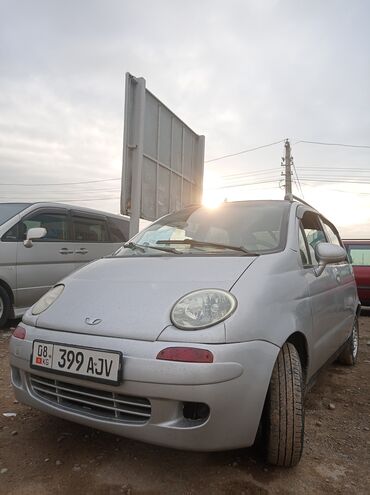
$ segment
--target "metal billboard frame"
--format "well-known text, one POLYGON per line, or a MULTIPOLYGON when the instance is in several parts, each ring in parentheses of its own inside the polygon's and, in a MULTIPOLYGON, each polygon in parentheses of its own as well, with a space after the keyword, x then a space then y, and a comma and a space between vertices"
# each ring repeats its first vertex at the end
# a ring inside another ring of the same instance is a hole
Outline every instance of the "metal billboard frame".
POLYGON ((203 182, 205 137, 197 134, 146 88, 146 80, 141 77, 137 78, 126 72, 124 123, 122 172, 121 191, 121 213, 130 216, 130 238, 139 231, 140 218, 152 221, 169 212, 201 201, 203 182), (161 135, 161 123, 164 128, 161 135))

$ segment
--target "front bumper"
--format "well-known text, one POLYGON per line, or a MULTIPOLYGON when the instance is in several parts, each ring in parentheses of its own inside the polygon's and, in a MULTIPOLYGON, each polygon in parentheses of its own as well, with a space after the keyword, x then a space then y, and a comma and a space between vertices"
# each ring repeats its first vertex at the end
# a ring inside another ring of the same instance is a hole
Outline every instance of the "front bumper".
POLYGON ((172 345, 179 347, 179 343, 138 341, 54 331, 32 327, 21 323, 27 332, 25 341, 12 337, 10 344, 10 360, 13 385, 16 397, 19 401, 56 416, 115 434, 159 445, 182 449, 205 451, 225 450, 250 446, 254 443, 273 367, 279 351, 276 345, 263 341, 211 345, 191 344, 192 347, 206 348, 214 354, 214 363, 186 363, 155 360, 159 351, 172 345), (123 380, 119 386, 106 385, 32 369, 29 365, 32 351, 32 344, 34 339, 82 346, 118 350, 123 353, 123 380), (56 380, 75 388, 83 387, 99 394, 108 392, 141 399, 148 399, 151 406, 150 417, 143 423, 139 424, 121 419, 102 417, 90 411, 49 400, 39 395, 31 385, 30 376, 51 382, 56 380), (208 404, 210 414, 202 419, 192 420, 184 417, 184 406, 187 402, 208 404))

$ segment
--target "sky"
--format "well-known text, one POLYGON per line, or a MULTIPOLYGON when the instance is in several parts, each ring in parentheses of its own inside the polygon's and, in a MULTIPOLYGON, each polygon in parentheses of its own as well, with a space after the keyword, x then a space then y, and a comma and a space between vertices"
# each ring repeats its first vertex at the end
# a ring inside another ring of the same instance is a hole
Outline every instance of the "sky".
MULTIPOLYGON (((56 200, 119 213, 125 72, 144 77, 148 88, 199 134, 206 135, 206 160, 290 138, 296 170, 294 192, 312 204, 337 225, 343 237, 370 238, 370 32, 368 28, 370 5, 369 1, 235 0, 155 0, 62 0, 0 0, 0 201, 23 201, 56 200), (309 144, 298 141, 310 141, 368 146, 363 148, 309 144), (66 182, 90 181, 96 179, 115 179, 99 183, 62 185, 66 182)), ((269 147, 205 164, 204 198, 209 200, 282 199, 281 157, 284 152, 284 142, 269 147)))

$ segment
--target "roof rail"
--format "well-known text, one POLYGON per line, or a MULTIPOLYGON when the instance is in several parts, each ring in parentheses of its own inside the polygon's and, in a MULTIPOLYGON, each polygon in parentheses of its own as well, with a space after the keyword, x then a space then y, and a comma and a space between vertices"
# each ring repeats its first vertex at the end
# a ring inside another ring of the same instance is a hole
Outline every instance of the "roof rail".
POLYGON ((315 210, 316 212, 317 210, 317 209, 308 203, 297 196, 293 195, 292 194, 293 199, 294 199, 302 204, 303 204, 315 210))

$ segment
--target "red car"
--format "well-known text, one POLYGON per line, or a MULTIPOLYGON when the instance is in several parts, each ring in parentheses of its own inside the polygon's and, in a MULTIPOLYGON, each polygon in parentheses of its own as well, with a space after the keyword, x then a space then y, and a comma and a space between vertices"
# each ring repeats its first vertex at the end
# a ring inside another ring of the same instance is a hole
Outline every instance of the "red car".
POLYGON ((370 240, 342 240, 347 250, 349 256, 349 260, 353 267, 354 272, 357 285, 359 298, 363 306, 370 306, 370 240))

